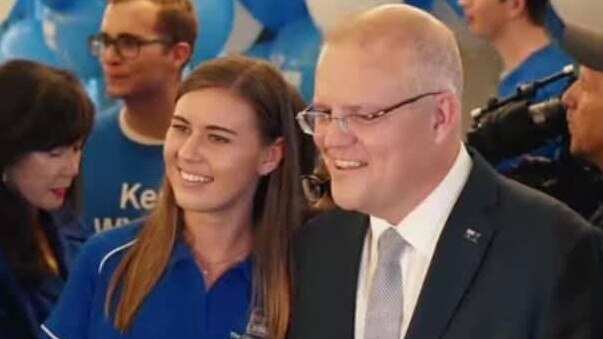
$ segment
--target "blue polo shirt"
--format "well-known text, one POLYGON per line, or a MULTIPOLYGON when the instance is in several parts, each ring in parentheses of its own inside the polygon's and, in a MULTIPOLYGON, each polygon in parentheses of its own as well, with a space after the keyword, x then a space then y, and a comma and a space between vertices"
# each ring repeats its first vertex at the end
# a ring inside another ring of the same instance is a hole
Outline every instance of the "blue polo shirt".
POLYGON ((225 338, 237 338, 244 333, 247 326, 251 296, 252 266, 251 259, 247 258, 222 275, 207 291, 202 274, 185 242, 179 236, 164 274, 141 305, 128 332, 121 334, 112 325, 112 319, 107 319, 103 310, 108 285, 114 271, 128 248, 132 246, 141 227, 141 221, 127 226, 96 235, 84 245, 58 304, 47 321, 42 326, 42 338, 63 339, 90 338, 108 339, 113 338, 179 338, 225 338))

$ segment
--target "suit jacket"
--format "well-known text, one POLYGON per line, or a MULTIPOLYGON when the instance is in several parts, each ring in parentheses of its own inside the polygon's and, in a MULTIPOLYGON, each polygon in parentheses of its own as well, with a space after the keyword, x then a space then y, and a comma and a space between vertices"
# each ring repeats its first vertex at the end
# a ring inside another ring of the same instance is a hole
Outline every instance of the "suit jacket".
MULTIPOLYGON (((603 338, 603 332, 597 323, 603 323, 603 272, 601 253, 601 233, 564 205, 545 195, 500 176, 478 155, 474 154, 472 171, 441 233, 405 339, 503 339, 541 338, 586 339, 603 338)), ((354 337, 355 305, 359 266, 368 224, 368 216, 352 212, 336 210, 318 216, 299 230, 294 245, 294 296, 293 315, 289 335, 290 339, 345 339, 354 337)))

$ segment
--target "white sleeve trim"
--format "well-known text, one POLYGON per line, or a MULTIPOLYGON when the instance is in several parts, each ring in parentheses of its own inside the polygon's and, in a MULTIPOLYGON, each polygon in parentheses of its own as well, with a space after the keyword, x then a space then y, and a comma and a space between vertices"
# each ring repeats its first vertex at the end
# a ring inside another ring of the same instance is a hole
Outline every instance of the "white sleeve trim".
POLYGON ((102 270, 104 265, 109 258, 116 253, 125 249, 133 245, 136 241, 136 239, 125 244, 113 249, 104 256, 101 261, 98 268, 98 274, 100 274, 102 270))
POLYGON ((42 323, 41 328, 45 334, 49 336, 50 338, 55 339, 61 339, 53 333, 43 324, 42 323))

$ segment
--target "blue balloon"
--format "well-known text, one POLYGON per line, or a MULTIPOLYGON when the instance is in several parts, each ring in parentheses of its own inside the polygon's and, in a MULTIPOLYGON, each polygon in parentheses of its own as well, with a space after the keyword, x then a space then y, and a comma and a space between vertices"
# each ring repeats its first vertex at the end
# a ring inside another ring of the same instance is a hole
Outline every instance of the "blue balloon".
POLYGON ((552 5, 546 4, 545 10, 543 14, 543 18, 544 24, 548 34, 552 39, 555 43, 560 44, 565 34, 566 26, 564 22, 556 12, 552 5))
POLYGON ((240 0, 243 5, 248 9, 251 14, 267 28, 273 31, 275 31, 287 24, 292 22, 301 17, 308 14, 306 4, 304 0, 240 0))
MULTIPOLYGON (((82 14, 88 14, 97 16, 102 17, 104 10, 108 3, 108 0, 49 0, 40 0, 38 1, 66 2, 64 3, 70 2, 71 4, 63 8, 60 12, 67 14, 73 15, 82 14)), ((53 8, 49 6, 47 8, 52 10, 53 8)))
POLYGON ((271 41, 261 41, 254 43, 249 49, 244 52, 244 55, 251 57, 264 59, 268 59, 269 57, 270 52, 272 44, 271 41))
POLYGON ((459 6, 458 0, 446 0, 446 1, 449 5, 459 17, 464 17, 464 12, 460 5, 459 6))
POLYGON ((0 41, 0 61, 17 58, 21 58, 36 61, 55 66, 61 66, 60 62, 56 56, 45 43, 43 30, 41 22, 33 18, 29 18, 15 22, 7 28, 0 41))
POLYGON ((86 79, 83 83, 84 87, 88 95, 93 102, 97 113, 99 114, 110 111, 113 112, 117 110, 109 110, 109 108, 115 106, 119 104, 119 100, 108 95, 108 94, 105 90, 105 83, 103 77, 99 77, 95 78, 86 79))
POLYGON ((220 53, 232 30, 234 17, 234 4, 233 0, 195 0, 195 7, 199 24, 199 33, 195 43, 195 47, 191 61, 192 67, 205 60, 215 57, 220 53))
POLYGON ((90 52, 88 48, 88 38, 99 31, 105 4, 102 0, 87 0, 85 1, 80 1, 68 11, 59 12, 48 9, 44 10, 44 23, 47 29, 46 42, 51 49, 54 50, 58 57, 65 66, 70 69, 83 78, 90 78, 98 76, 102 73, 99 62, 90 52))
MULTIPOLYGON (((72 7, 76 1, 74 0, 38 0, 42 3, 49 8, 59 11, 68 9, 72 7)), ((79 0, 78 2, 87 2, 90 0, 79 0)))
POLYGON ((314 85, 314 72, 322 41, 322 34, 313 23, 309 16, 304 16, 284 27, 279 31, 272 45, 269 58, 271 62, 280 68, 286 78, 298 87, 302 95, 307 101, 312 98, 314 85))
MULTIPOLYGON (((431 9, 434 0, 407 0, 406 3, 406 4, 414 6, 420 8, 424 10, 428 10, 431 9)), ((458 0, 450 0, 455 2, 458 0)))

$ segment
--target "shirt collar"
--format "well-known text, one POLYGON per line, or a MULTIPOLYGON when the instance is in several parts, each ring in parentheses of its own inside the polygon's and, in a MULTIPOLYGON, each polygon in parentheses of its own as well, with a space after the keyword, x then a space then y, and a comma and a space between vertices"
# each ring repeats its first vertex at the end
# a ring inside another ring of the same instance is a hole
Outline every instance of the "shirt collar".
POLYGON ((471 159, 464 145, 461 143, 460 150, 453 165, 445 177, 431 193, 401 221, 396 225, 392 225, 385 220, 374 216, 370 216, 371 233, 373 242, 377 240, 381 234, 383 232, 390 227, 394 227, 406 242, 416 250, 426 253, 430 253, 433 249, 451 211, 466 182, 470 172, 472 164, 471 159))
POLYGON ((121 130, 124 135, 130 140, 143 145, 150 146, 163 146, 163 139, 156 139, 151 137, 145 136, 140 133, 136 131, 128 125, 125 119, 125 108, 122 108, 118 114, 118 123, 121 130))
MULTIPOLYGON (((194 257, 187 243, 185 242, 183 237, 180 231, 175 242, 171 257, 168 263, 168 268, 171 268, 181 262, 186 261, 190 261, 196 265, 194 257)), ((239 271, 248 282, 252 281, 253 256, 251 253, 248 257, 241 261, 230 269, 232 271, 239 271)))

